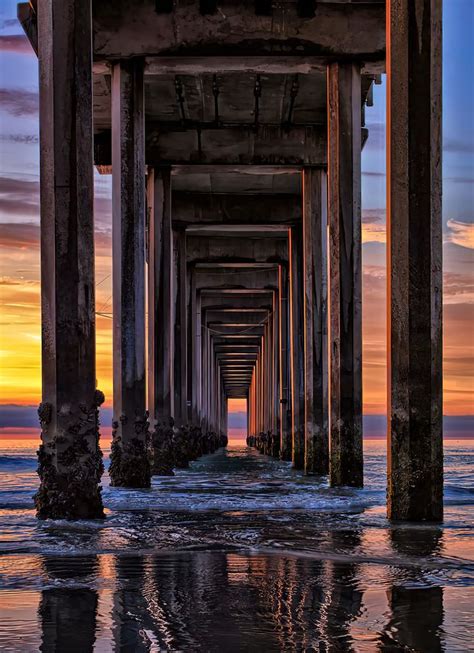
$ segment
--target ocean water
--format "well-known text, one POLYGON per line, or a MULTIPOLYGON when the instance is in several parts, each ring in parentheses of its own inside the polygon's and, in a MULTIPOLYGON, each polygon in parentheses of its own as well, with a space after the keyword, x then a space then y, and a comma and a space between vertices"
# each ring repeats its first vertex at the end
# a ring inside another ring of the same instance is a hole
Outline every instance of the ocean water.
POLYGON ((109 488, 107 474, 103 480, 103 496, 108 518, 104 521, 67 522, 61 521, 37 522, 31 500, 38 483, 36 472, 36 442, 25 440, 0 441, 0 650, 5 651, 328 651, 460 651, 474 651, 474 441, 448 440, 445 445, 445 522, 441 525, 391 525, 385 518, 385 443, 379 439, 365 442, 365 486, 363 490, 329 488, 326 479, 308 478, 291 469, 291 464, 267 458, 239 443, 205 457, 170 478, 155 478, 149 491, 109 488))

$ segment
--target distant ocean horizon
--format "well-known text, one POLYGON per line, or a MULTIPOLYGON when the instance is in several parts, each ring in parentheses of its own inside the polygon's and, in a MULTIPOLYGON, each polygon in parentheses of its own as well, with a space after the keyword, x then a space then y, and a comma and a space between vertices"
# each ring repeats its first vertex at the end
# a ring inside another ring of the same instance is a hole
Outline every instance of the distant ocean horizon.
MULTIPOLYGON (((33 439, 39 436, 39 425, 37 411, 37 405, 0 404, 0 439, 10 438, 33 439)), ((474 415, 445 415, 443 420, 444 432, 444 439, 474 439, 474 415)), ((371 439, 382 439, 386 437, 386 427, 387 421, 386 414, 364 414, 363 419, 363 426, 364 438, 371 439)), ((230 438, 240 440, 246 437, 246 414, 243 410, 238 412, 230 412, 228 424, 230 438)), ((100 410, 101 432, 105 437, 111 429, 112 415, 112 407, 106 406, 100 410)))
MULTIPOLYGON (((0 442, 8 440, 35 441, 40 441, 40 426, 34 427, 0 427, 0 442)), ((457 440, 464 441, 468 441, 472 440, 474 447, 474 434, 471 432, 453 431, 444 433, 444 440, 452 442, 457 440)), ((228 437, 231 442, 243 442, 246 438, 246 429, 237 427, 228 427, 228 437)), ((100 429, 102 448, 109 448, 111 440, 111 434, 112 428, 109 426, 101 426, 100 429)), ((364 440, 386 440, 386 433, 378 433, 374 433, 364 434, 364 440)))

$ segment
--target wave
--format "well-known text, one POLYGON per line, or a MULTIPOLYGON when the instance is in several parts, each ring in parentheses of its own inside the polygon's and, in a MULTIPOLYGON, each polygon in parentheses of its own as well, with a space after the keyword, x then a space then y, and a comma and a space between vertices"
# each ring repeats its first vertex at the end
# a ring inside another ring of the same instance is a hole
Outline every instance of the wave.
POLYGON ((0 472, 13 471, 19 469, 36 469, 37 465, 36 457, 20 456, 13 456, 0 456, 0 472))

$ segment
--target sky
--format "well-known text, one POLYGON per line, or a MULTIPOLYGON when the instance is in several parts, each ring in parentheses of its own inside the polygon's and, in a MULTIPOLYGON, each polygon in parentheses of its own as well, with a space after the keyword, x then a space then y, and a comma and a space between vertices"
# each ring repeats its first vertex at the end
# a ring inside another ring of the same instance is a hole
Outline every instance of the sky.
MULTIPOLYGON (((31 409, 41 401, 40 359, 39 174, 38 113, 38 73, 37 60, 16 19, 16 1, 2 0, 0 7, 0 426, 24 425, 21 415, 31 421, 31 409), (12 405, 29 407, 15 410, 12 405)), ((443 210, 444 252, 444 414, 452 418, 474 414, 474 50, 472 36, 474 29, 474 0, 446 0, 444 4, 443 48, 443 210)), ((386 412, 386 327, 385 168, 385 81, 374 87, 374 106, 366 109, 366 125, 369 129, 369 138, 362 155, 363 257, 363 374, 364 414, 378 418, 386 412)), ((97 348, 97 384, 106 394, 106 407, 110 407, 112 394, 111 247, 111 178, 95 174, 97 348)), ((233 405, 237 424, 243 423, 243 402, 233 405)))

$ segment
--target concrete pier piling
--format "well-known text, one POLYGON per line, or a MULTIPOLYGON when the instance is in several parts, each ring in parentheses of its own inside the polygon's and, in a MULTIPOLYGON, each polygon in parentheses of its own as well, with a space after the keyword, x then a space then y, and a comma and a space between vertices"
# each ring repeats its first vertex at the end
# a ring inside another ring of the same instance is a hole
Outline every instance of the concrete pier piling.
POLYGON ((145 120, 144 109, 144 61, 140 59, 131 59, 113 64, 111 102, 112 110, 112 156, 113 178, 112 201, 113 223, 113 346, 114 414, 110 474, 112 485, 128 487, 150 487, 149 433, 148 414, 146 410, 145 368, 145 164, 144 141, 145 120))
POLYGON ((342 2, 318 1, 311 16, 289 2, 284 28, 275 33, 271 14, 263 17, 254 3, 227 2, 225 14, 206 15, 197 3, 178 4, 163 14, 153 1, 46 0, 20 4, 18 14, 39 57, 40 80, 43 400, 41 406, 40 488, 35 500, 39 517, 103 517, 99 483, 103 468, 98 441, 98 410, 105 397, 96 389, 95 350, 93 168, 113 178, 113 435, 110 475, 113 486, 148 488, 153 474, 168 474, 227 443, 228 400, 240 399, 247 410, 247 442, 263 454, 289 461, 306 475, 328 475, 332 486, 363 485, 361 151, 369 134, 362 119, 374 82, 387 70, 389 386, 388 513, 395 520, 442 519, 441 218, 440 162, 441 88, 441 0, 342 2))
POLYGON ((441 211, 441 110, 442 87, 441 72, 441 0, 408 2, 391 0, 388 9, 389 47, 387 53, 388 102, 387 107, 387 188, 388 326, 390 347, 388 353, 388 441, 388 514, 394 520, 441 520, 443 513, 442 367, 442 234, 441 211))
POLYGON ((330 479, 333 486, 345 485, 363 486, 362 435, 362 294, 361 223, 361 89, 360 67, 357 63, 331 63, 327 72, 328 106, 328 209, 329 231, 330 317, 329 331, 331 402, 330 410, 331 438, 331 460, 330 479))
POLYGON ((42 366, 42 402, 38 410, 41 427, 41 442, 38 454, 40 486, 34 499, 39 518, 99 518, 104 516, 99 482, 103 469, 99 440, 98 409, 105 397, 96 388, 94 289, 93 149, 91 51, 92 38, 90 4, 86 2, 47 0, 39 6, 38 28, 41 128, 40 132, 41 236, 42 366))

